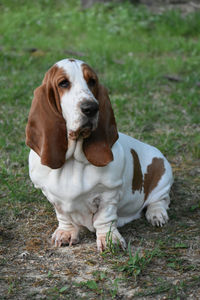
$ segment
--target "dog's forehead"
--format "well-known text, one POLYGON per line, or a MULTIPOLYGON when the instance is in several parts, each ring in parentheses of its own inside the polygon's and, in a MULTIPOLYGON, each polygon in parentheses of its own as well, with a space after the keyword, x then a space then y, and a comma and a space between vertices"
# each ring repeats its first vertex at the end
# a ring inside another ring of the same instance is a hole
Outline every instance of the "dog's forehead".
POLYGON ((82 68, 81 66, 85 63, 83 61, 75 59, 64 59, 62 60, 57 62, 56 65, 57 66, 60 68, 62 68, 70 78, 72 80, 73 80, 78 76, 79 76, 83 77, 83 73, 82 68))

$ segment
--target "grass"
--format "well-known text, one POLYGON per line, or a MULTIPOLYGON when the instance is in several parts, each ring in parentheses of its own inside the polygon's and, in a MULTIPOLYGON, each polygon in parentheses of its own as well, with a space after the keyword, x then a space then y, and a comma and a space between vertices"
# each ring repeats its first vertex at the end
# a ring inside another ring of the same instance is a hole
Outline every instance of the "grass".
POLYGON ((146 267, 148 265, 149 265, 153 258, 159 254, 159 250, 157 249, 152 250, 154 251, 145 250, 144 253, 141 254, 139 250, 138 249, 134 255, 132 253, 130 242, 129 244, 128 247, 128 258, 126 262, 118 267, 118 270, 122 272, 124 272, 129 276, 134 276, 135 279, 139 276, 146 267))
POLYGON ((0 292, 4 299, 29 296, 34 299, 35 295, 46 295, 48 299, 66 298, 73 299, 74 287, 78 290, 76 296, 83 299, 88 298, 110 299, 126 295, 138 297, 153 295, 169 297, 166 299, 185 299, 194 291, 200 294, 198 271, 199 267, 198 250, 200 246, 198 242, 200 205, 199 196, 199 182, 200 136, 199 130, 200 92, 200 12, 183 16, 177 11, 167 11, 161 14, 154 14, 142 6, 134 6, 125 1, 121 4, 96 5, 89 10, 81 10, 79 1, 49 0, 28 1, 20 0, 2 0, 0 6, 0 16, 1 20, 0 35, 1 92, 0 97, 0 179, 1 185, 0 198, 0 238, 2 245, 0 251, 1 265, 3 269, 0 279, 3 284, 0 292), (128 252, 123 253, 111 247, 111 253, 107 252, 97 258, 95 243, 87 243, 94 240, 94 236, 88 233, 84 235, 82 244, 63 253, 50 248, 47 240, 57 223, 51 207, 41 193, 33 188, 28 175, 28 156, 29 150, 25 145, 25 129, 34 89, 40 84, 47 69, 57 61, 66 57, 74 57, 85 61, 97 70, 101 82, 106 85, 109 91, 119 130, 157 147, 167 156, 173 167, 175 178, 170 215, 170 223, 162 229, 152 229, 143 218, 121 229, 127 241, 131 241, 128 252), (26 259, 19 259, 21 252, 28 249, 29 254, 26 259), (23 282, 19 286, 16 271, 23 282), (41 274, 41 279, 35 279, 41 274), (142 249, 139 255, 138 248, 142 249))

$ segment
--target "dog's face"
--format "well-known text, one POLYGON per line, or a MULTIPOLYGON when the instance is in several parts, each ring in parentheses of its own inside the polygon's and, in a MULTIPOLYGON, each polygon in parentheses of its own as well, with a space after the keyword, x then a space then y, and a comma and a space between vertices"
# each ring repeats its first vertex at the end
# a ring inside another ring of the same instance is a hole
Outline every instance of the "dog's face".
POLYGON ((52 168, 59 168, 66 162, 66 154, 70 145, 75 144, 74 141, 83 139, 82 149, 88 161, 96 166, 106 166, 113 158, 111 148, 118 138, 118 134, 113 111, 107 91, 99 82, 96 74, 88 65, 81 61, 72 59, 63 59, 52 66, 45 74, 42 84, 35 90, 26 129, 26 143, 32 149, 41 157, 41 163, 52 168))
POLYGON ((66 59, 61 61, 56 64, 62 72, 62 75, 59 79, 57 88, 60 96, 60 103, 62 110, 62 114, 66 122, 68 135, 68 139, 78 139, 80 136, 84 138, 88 137, 96 128, 98 123, 99 107, 98 100, 96 99, 98 90, 98 80, 97 76, 93 70, 87 65, 81 61, 77 60, 70 59, 66 59))

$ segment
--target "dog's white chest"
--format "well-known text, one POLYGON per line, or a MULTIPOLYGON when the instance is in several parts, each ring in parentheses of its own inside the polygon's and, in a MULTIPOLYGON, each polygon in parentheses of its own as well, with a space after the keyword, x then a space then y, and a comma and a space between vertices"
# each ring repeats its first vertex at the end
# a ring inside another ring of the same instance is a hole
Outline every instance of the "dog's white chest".
MULTIPOLYGON (((53 170, 45 166, 40 163, 40 157, 33 151, 31 151, 29 159, 30 171, 30 176, 35 186, 41 189, 43 193, 47 198, 55 207, 59 211, 64 214, 70 216, 72 223, 76 223, 78 225, 86 226, 89 230, 94 231, 93 222, 93 217, 97 212, 102 198, 102 194, 110 193, 114 190, 117 195, 121 193, 123 182, 123 158, 119 161, 115 160, 107 166, 99 168, 89 164, 85 164, 73 158, 69 158, 63 167, 59 169, 53 170), (117 164, 117 169, 115 173, 111 171, 112 167, 116 169, 117 164)), ((113 152, 119 153, 121 146, 117 143, 114 147, 113 152)))

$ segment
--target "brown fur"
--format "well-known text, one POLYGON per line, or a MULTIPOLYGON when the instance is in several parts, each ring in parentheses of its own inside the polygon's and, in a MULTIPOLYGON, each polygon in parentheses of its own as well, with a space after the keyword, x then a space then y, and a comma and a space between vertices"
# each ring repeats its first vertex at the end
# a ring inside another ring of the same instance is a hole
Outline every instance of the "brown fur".
POLYGON ((147 168, 147 172, 144 176, 144 185, 145 201, 147 200, 148 196, 151 192, 157 185, 165 171, 164 162, 162 158, 155 158, 157 157, 153 158, 152 162, 147 168))
POLYGON ((134 167, 132 183, 132 191, 133 193, 138 190, 140 193, 144 187, 144 192, 145 196, 144 201, 146 201, 149 195, 152 191, 157 185, 165 171, 164 162, 162 158, 158 158, 154 157, 151 164, 147 166, 147 173, 144 174, 144 179, 142 172, 140 163, 138 155, 135 150, 131 149, 131 153, 133 157, 133 161, 134 167))
POLYGON ((99 120, 97 128, 88 138, 84 140, 83 150, 89 162, 96 166, 106 166, 109 162, 113 160, 113 155, 111 149, 112 145, 115 143, 118 138, 118 134, 115 120, 109 97, 107 91, 103 86, 99 84, 98 89, 98 93, 97 97, 99 104, 99 120))
POLYGON ((132 184, 132 190, 133 194, 137 189, 140 193, 142 191, 143 183, 143 176, 139 159, 137 153, 132 149, 131 148, 131 153, 133 157, 134 170, 132 184))
MULTIPOLYGON (((68 147, 66 123, 63 117, 60 103, 60 99, 66 90, 61 88, 58 84, 64 79, 68 79, 66 74, 63 69, 56 66, 53 66, 46 74, 42 83, 42 85, 35 90, 26 129, 26 144, 36 152, 41 157, 41 163, 48 166, 53 169, 61 168, 65 161, 65 157, 68 147)), ((114 115, 106 89, 98 83, 98 79, 95 73, 90 67, 83 63, 83 71, 84 77, 87 83, 91 76, 96 82, 95 86, 91 87, 92 92, 99 103, 99 120, 97 128, 88 138, 84 139, 83 146, 83 150, 88 161, 95 166, 104 166, 114 159, 111 149, 112 146, 118 138, 118 134, 114 115)))
POLYGON ((67 136, 66 123, 61 113, 60 99, 60 95, 62 92, 59 93, 57 84, 62 76, 64 75, 62 70, 54 66, 46 73, 45 77, 41 86, 37 88, 34 92, 34 96, 31 107, 30 111, 27 125, 26 130, 26 144, 31 148, 39 155, 41 159, 41 163, 48 166, 53 169, 60 168, 64 164, 65 160, 65 154, 68 147, 67 136))
POLYGON ((96 99, 98 95, 98 89, 99 85, 98 78, 96 74, 92 69, 91 67, 86 64, 82 64, 82 69, 84 78, 88 85, 89 88, 93 94, 96 99), (90 79, 94 79, 96 82, 96 84, 92 87, 89 86, 89 84, 88 84, 90 79))

